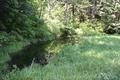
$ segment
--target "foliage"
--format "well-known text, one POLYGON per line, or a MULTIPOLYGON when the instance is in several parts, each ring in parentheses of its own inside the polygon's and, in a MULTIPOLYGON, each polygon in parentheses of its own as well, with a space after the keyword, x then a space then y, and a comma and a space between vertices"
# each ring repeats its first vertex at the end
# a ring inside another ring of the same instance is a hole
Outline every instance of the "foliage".
POLYGON ((103 22, 97 21, 96 22, 93 20, 94 21, 90 20, 92 21, 87 21, 80 23, 76 23, 76 27, 75 30, 77 35, 80 36, 88 36, 101 35, 103 34, 103 30, 104 24, 103 22))
POLYGON ((44 22, 44 20, 40 19, 38 14, 37 13, 38 11, 37 10, 39 6, 38 5, 34 5, 36 4, 35 0, 34 1, 32 0, 4 0, 6 1, 1 1, 1 5, 2 9, 0 11, 0 27, 1 25, 0 30, 0 32, 1 36, 0 34, 1 39, 0 41, 1 43, 5 42, 3 43, 8 43, 12 41, 13 41, 13 42, 18 40, 18 41, 26 39, 45 39, 43 38, 47 39, 51 39, 53 38, 52 34, 48 31, 47 27, 44 22))
POLYGON ((61 34, 62 32, 61 37, 64 38, 68 38, 74 36, 72 35, 76 35, 75 29, 73 28, 67 27, 63 29, 61 29, 61 34))
POLYGON ((99 12, 102 17, 103 22, 105 23, 104 32, 108 34, 112 34, 117 33, 119 34, 119 28, 120 16, 120 12, 119 14, 120 6, 119 5, 120 3, 118 2, 113 3, 115 2, 102 2, 101 8, 100 8, 99 12), (115 29, 117 30, 114 30, 115 29))
MULTIPOLYGON (((120 0, 0 0, 0 57, 0 70, 4 68, 4 65, 7 60, 9 60, 9 53, 13 53, 19 51, 25 46, 33 43, 37 41, 44 41, 56 39, 59 41, 58 39, 66 41, 62 44, 61 43, 57 44, 56 42, 52 42, 46 49, 50 54, 56 53, 60 53, 55 57, 53 57, 48 65, 42 67, 34 63, 30 66, 20 70, 16 68, 16 69, 5 75, 0 72, 0 79, 7 80, 40 80, 38 79, 45 80, 117 80, 120 78, 119 73, 120 73, 119 66, 120 68, 119 61, 120 61, 119 56, 120 51, 119 50, 119 42, 120 38, 117 36, 112 36, 102 35, 105 33, 109 34, 113 34, 117 33, 120 34, 120 8, 119 3, 120 5, 120 0), (67 42, 66 38, 70 38, 67 42), (63 48, 64 43, 65 45, 63 48), (71 43, 67 44, 66 43, 71 43)), ((23 54, 27 53, 32 52, 36 49, 41 52, 44 45, 40 45, 40 47, 36 46, 35 45, 34 50, 26 50, 23 54)))

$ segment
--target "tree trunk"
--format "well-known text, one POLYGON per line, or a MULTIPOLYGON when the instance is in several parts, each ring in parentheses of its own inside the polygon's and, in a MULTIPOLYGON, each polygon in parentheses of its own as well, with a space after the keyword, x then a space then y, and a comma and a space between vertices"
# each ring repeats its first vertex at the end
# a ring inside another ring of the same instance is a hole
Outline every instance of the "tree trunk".
POLYGON ((72 3, 72 19, 74 23, 75 20, 75 7, 72 3))
POLYGON ((48 9, 49 17, 53 16, 51 14, 51 0, 48 0, 48 9))
POLYGON ((67 0, 65 1, 64 12, 64 16, 65 24, 67 24, 68 20, 67 11, 68 13, 68 7, 67 0))

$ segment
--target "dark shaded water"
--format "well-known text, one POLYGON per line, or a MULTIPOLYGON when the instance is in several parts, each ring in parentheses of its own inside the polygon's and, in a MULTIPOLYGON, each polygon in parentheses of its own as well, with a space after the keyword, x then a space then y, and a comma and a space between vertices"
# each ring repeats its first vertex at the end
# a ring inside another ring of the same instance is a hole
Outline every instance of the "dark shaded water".
POLYGON ((21 50, 14 53, 10 53, 10 60, 6 62, 6 68, 9 70, 11 70, 15 68, 15 66, 20 69, 21 69, 30 65, 31 65, 32 62, 37 63, 43 66, 44 65, 48 64, 48 59, 46 58, 47 52, 45 49, 51 42, 50 41, 44 42, 46 41, 40 41, 38 42, 29 44, 31 45, 26 46, 21 50))
POLYGON ((58 53, 64 45, 65 44, 69 42, 67 39, 67 41, 57 40, 58 41, 54 40, 56 41, 38 41, 34 43, 31 43, 31 44, 24 47, 19 51, 12 53, 9 54, 10 58, 10 60, 8 60, 5 64, 5 71, 10 71, 16 68, 22 69, 23 68, 31 65, 33 62, 41 65, 42 66, 46 65, 47 63, 48 65, 49 59, 50 58, 54 55, 56 55, 56 53, 58 53))

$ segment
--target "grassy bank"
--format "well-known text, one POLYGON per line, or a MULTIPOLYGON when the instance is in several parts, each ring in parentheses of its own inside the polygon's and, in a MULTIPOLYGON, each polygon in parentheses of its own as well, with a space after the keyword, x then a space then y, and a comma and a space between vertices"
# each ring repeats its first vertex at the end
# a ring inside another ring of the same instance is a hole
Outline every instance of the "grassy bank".
POLYGON ((8 44, 8 45, 1 47, 0 48, 0 71, 4 66, 5 62, 9 60, 10 59, 9 54, 9 53, 13 53, 20 50, 25 46, 31 43, 28 41, 20 41, 18 42, 13 42, 8 44))
POLYGON ((94 36, 92 37, 87 37, 82 39, 84 40, 80 40, 80 43, 76 44, 69 44, 64 46, 58 55, 51 60, 49 64, 44 67, 40 67, 39 65, 33 63, 31 66, 20 71, 21 70, 16 70, 4 76, 3 75, 3 80, 120 80, 120 44, 119 46, 120 41, 120 37, 116 36, 98 36, 94 37, 94 36))

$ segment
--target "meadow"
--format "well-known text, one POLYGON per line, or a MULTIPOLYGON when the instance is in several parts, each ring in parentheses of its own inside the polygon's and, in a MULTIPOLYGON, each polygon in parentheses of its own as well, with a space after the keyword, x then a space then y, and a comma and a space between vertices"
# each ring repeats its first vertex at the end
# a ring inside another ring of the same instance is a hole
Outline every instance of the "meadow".
POLYGON ((0 0, 0 80, 120 80, 120 22, 120 0, 0 0))
POLYGON ((72 44, 65 44, 57 55, 52 58, 49 62, 50 63, 44 66, 45 67, 40 67, 40 65, 34 63, 30 64, 32 65, 21 70, 17 69, 5 75, 2 75, 2 80, 120 80, 120 41, 120 37, 118 36, 114 36, 104 35, 102 36, 96 36, 82 37, 79 41, 78 43, 72 44))

